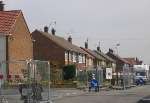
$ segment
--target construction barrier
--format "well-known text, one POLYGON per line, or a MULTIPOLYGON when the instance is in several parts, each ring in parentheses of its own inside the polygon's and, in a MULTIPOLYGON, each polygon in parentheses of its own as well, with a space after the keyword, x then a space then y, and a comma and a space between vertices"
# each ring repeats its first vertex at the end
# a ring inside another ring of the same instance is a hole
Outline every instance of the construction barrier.
POLYGON ((51 99, 50 86, 50 65, 48 61, 30 60, 22 60, 18 61, 6 61, 0 62, 0 97, 1 103, 43 103, 47 102, 45 103, 50 103, 51 99))

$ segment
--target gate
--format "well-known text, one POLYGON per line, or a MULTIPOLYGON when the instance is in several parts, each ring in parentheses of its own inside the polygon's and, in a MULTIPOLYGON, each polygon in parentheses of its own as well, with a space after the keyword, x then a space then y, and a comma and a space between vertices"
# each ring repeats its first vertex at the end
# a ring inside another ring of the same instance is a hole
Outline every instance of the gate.
POLYGON ((50 65, 48 61, 30 60, 22 60, 18 61, 6 61, 0 62, 0 99, 1 103, 46 103, 50 103, 50 65))

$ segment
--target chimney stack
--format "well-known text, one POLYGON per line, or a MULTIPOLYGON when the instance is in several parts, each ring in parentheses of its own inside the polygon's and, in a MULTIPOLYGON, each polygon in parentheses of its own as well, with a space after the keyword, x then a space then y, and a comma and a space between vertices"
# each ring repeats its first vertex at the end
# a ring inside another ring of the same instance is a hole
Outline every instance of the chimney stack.
POLYGON ((51 30, 52 35, 55 35, 56 30, 53 28, 51 30))
POLYGON ((72 43, 72 37, 70 35, 68 38, 68 42, 72 43))
POLYGON ((88 49, 88 42, 85 42, 85 48, 88 49))
POLYGON ((49 28, 46 26, 44 28, 44 32, 48 33, 49 28))
POLYGON ((109 48, 109 53, 112 53, 113 55, 113 50, 109 48))
POLYGON ((97 48, 97 51, 101 52, 100 47, 99 45, 97 48))
POLYGON ((97 51, 101 52, 100 47, 100 41, 99 44, 97 47, 97 51))
POLYGON ((0 11, 4 11, 4 5, 5 5, 2 0, 1 2, 0 0, 0 11))
POLYGON ((85 43, 85 48, 88 49, 88 37, 85 43))

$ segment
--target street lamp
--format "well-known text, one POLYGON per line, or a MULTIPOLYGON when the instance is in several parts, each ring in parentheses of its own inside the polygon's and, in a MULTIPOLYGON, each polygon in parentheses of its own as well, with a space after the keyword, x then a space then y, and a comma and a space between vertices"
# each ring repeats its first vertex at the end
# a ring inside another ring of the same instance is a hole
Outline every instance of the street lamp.
POLYGON ((116 46, 116 50, 117 56, 119 52, 118 53, 118 48, 120 45, 120 43, 117 43, 116 46))
POLYGON ((126 89, 125 80, 125 73, 126 65, 124 63, 123 70, 123 89, 125 90, 126 89))
MULTIPOLYGON (((116 74, 117 78, 116 76, 117 80, 115 81, 117 81, 117 85, 119 85, 119 82, 120 74, 118 70, 116 72, 116 74)), ((115 46, 117 56, 118 54, 118 48, 120 45, 120 43, 117 43, 115 46)), ((119 69, 120 66, 116 66, 117 68, 118 69, 119 69)))

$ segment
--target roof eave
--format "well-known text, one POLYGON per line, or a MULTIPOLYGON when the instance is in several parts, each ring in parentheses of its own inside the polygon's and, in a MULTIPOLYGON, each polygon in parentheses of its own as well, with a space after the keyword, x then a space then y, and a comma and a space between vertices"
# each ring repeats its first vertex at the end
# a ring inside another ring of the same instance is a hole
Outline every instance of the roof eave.
POLYGON ((13 34, 7 33, 0 32, 0 35, 7 36, 9 36, 13 34))

